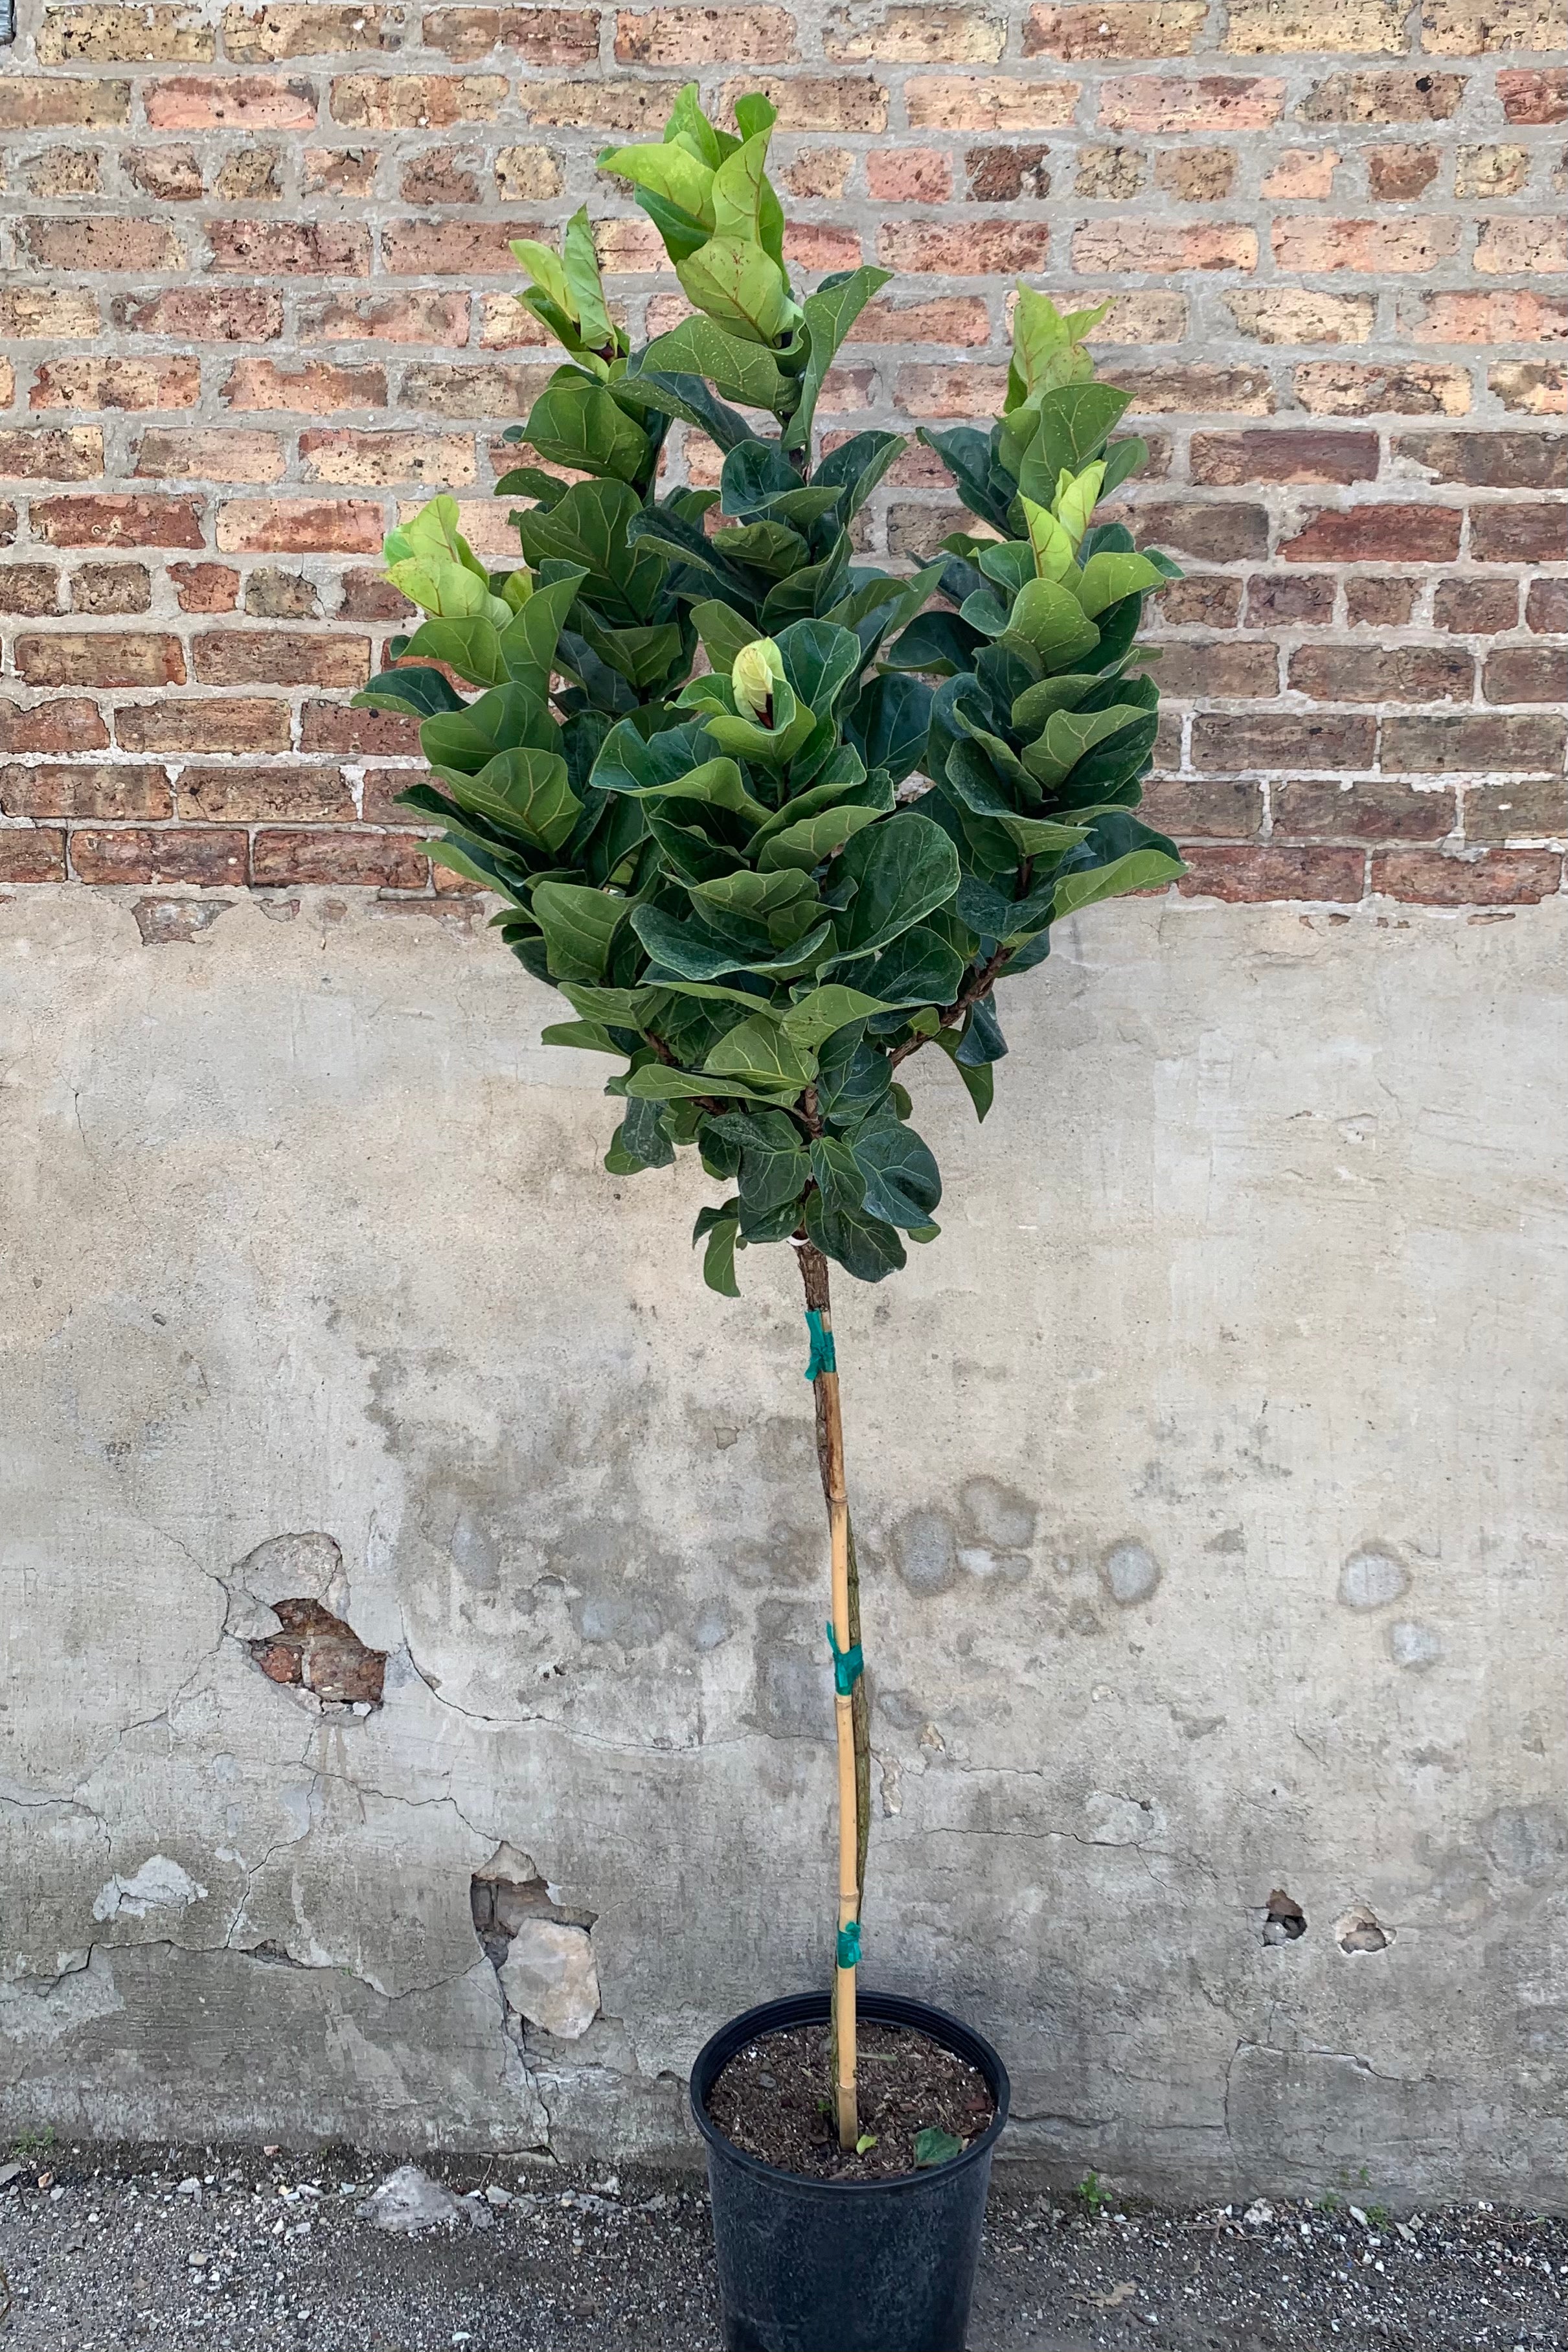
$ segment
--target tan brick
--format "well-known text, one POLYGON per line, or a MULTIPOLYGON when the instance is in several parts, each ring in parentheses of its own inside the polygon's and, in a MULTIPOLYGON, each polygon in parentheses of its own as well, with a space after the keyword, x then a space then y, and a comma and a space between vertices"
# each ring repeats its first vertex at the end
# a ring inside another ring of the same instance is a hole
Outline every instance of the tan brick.
MULTIPOLYGON (((660 68, 715 64, 784 64, 798 58, 795 22, 788 8, 761 5, 737 7, 662 7, 643 11, 622 11, 615 18, 614 55, 619 62, 660 68)), ((838 55, 830 44, 828 56, 838 55)))
POLYGON ((1528 184, 1531 151, 1515 143, 1461 148, 1456 160, 1454 187, 1457 196, 1488 200, 1518 194, 1528 184))
POLYGON ((1049 230, 1045 222, 976 221, 952 226, 917 222, 887 223, 878 233, 878 260, 900 272, 973 275, 1031 271, 1044 268, 1049 244, 1049 230))
POLYGON ((1226 292, 1223 299, 1241 332, 1268 344, 1360 343, 1370 339, 1375 316, 1375 297, 1370 294, 1337 295, 1294 288, 1256 288, 1226 292))
POLYGON ((181 77, 148 82, 143 92, 146 119, 152 128, 167 130, 191 130, 222 126, 277 130, 314 128, 319 97, 311 82, 300 79, 267 76, 227 76, 224 77, 181 77))
POLYGON ((983 347, 990 339, 989 319, 984 298, 946 296, 925 302, 898 303, 885 299, 868 305, 850 331, 849 341, 915 346, 983 347))
POLYGON ((98 427, 0 429, 0 478, 79 481, 102 475, 104 459, 102 431, 98 427))
POLYGON ((21 162, 16 182, 34 195, 57 200, 103 193, 102 157, 100 151, 58 147, 21 162))
POLYGON ((288 277, 320 275, 367 278, 371 268, 369 231, 360 223, 280 222, 242 218, 209 222, 207 228, 214 270, 288 277))
POLYGON ((429 877, 429 863, 418 837, 408 834, 306 829, 263 831, 256 836, 253 856, 253 877, 258 887, 290 884, 412 889, 423 887, 429 877))
POLYGON ((1558 342, 1568 339, 1568 302, 1525 289, 1499 289, 1495 291, 1462 291, 1426 296, 1407 330, 1415 341, 1450 343, 1558 342))
POLYGON ((236 63, 270 63, 294 57, 388 48, 397 45, 397 17, 380 6, 314 5, 311 0, 275 0, 257 11, 235 4, 225 8, 224 43, 226 58, 236 63))
POLYGON ((53 343, 95 338, 99 331, 99 314, 96 299, 89 294, 72 289, 13 287, 0 290, 0 335, 14 341, 45 341, 53 343))
MULTIPOLYGON (((481 199, 481 187, 477 169, 468 169, 453 147, 429 148, 405 164, 399 178, 399 194, 405 203, 426 205, 477 205, 481 199)), ((476 165, 479 158, 473 156, 469 159, 476 165)))
POLYGON ((1006 368, 968 362, 961 365, 911 365, 899 369, 897 380, 897 404, 909 416, 977 419, 997 413, 1006 391, 1006 368))
POLYGON ((462 436, 436 436, 423 431, 374 433, 327 428, 300 436, 301 471, 305 478, 355 487, 378 487, 414 483, 438 490, 472 484, 477 478, 472 438, 462 436))
POLYGON ((370 147, 343 150, 307 148, 300 154, 300 185, 302 194, 323 194, 335 195, 368 197, 373 194, 378 152, 370 147))
POLYGON ((1507 120, 1511 124, 1541 125, 1568 121, 1568 67, 1499 70, 1496 83, 1507 120))
POLYGON ((599 55, 599 19, 593 11, 541 6, 538 7, 461 7, 436 9, 424 17, 424 43, 464 63, 485 56, 498 47, 512 49, 533 66, 592 66, 599 55))
POLYGON ((133 185, 159 203, 193 202, 205 194, 202 163, 194 150, 164 145, 146 150, 128 150, 121 155, 121 168, 133 185))
POLYGON ((912 0, 909 5, 895 1, 873 18, 859 7, 837 9, 830 17, 823 33, 824 53, 831 61, 844 63, 993 63, 1003 58, 1007 40, 1007 19, 979 7, 932 4, 932 0, 912 0))
POLYGON ((1270 199, 1291 201, 1324 198, 1333 194, 1335 172, 1343 157, 1333 149, 1291 149, 1281 152, 1272 167, 1260 182, 1261 194, 1270 199))
POLYGON ((115 492, 32 500, 31 526, 35 538, 59 546, 203 548, 203 502, 197 496, 166 496, 115 492))
POLYGON ((514 294, 489 293, 480 296, 480 329, 477 340, 479 349, 502 350, 517 348, 555 349, 549 332, 514 294))
POLYGON ((459 122, 486 122, 495 121, 507 97, 506 78, 497 75, 385 75, 361 72, 335 78, 331 83, 330 110, 334 120, 347 127, 382 131, 445 127, 459 122))
POLYGON ((1504 215, 1482 220, 1473 261, 1476 271, 1490 274, 1548 273, 1556 276, 1568 269, 1568 220, 1562 216, 1525 217, 1504 215))
POLYGON ((386 374, 382 367, 344 366, 312 359, 288 368, 268 359, 236 361, 223 384, 221 397, 228 407, 251 411, 285 411, 318 415, 340 409, 372 409, 385 405, 386 374))
POLYGON ((178 638, 166 635, 99 632, 17 638, 16 649, 17 673, 29 685, 46 687, 141 688, 184 683, 184 656, 178 638))
POLYGON ((127 121, 131 84, 95 78, 79 79, 21 75, 11 72, 0 79, 0 131, 40 131, 55 128, 113 127, 127 121))
POLYGON ((139 563, 95 563, 81 566, 71 577, 70 600, 73 611, 102 616, 138 614, 151 609, 151 576, 146 567, 139 563))
POLYGON ((1027 131, 1061 127, 1073 121, 1082 85, 1055 79, 1037 81, 977 75, 961 77, 911 77, 905 84, 905 107, 913 130, 956 130, 965 131, 1027 131))
POLYGON ((215 33, 211 24, 204 24, 199 7, 138 5, 47 5, 37 38, 37 55, 39 64, 57 65, 83 61, 117 63, 211 62, 215 55, 215 33))
POLYGON ((881 132, 888 128, 888 91, 873 79, 848 74, 841 76, 808 75, 785 80, 765 75, 751 80, 734 80, 724 85, 721 102, 724 118, 732 123, 735 100, 754 87, 761 89, 778 108, 779 131, 881 132))
POLYGON ((64 881, 66 874, 64 834, 57 828, 20 827, 0 831, 0 884, 20 884, 64 881))
POLYGON ((1081 146, 1076 152, 1075 193, 1092 200, 1126 203, 1145 185, 1147 174, 1147 158, 1140 149, 1120 146, 1081 146))
POLYGON ((1402 56, 1406 47, 1405 10, 1398 0, 1333 0, 1333 5, 1322 5, 1322 0, 1230 0, 1224 47, 1232 53, 1270 55, 1335 52, 1402 56))
POLYGON ((300 333, 304 341, 371 341, 415 345, 431 343, 456 347, 466 345, 469 334, 469 302, 466 294, 402 291, 371 297, 330 296, 305 303, 300 310, 300 333))
MULTIPOLYGON (((606 276, 620 274, 643 274, 664 269, 666 265, 661 240, 652 223, 639 215, 634 218, 606 219, 595 224, 595 241, 602 273, 606 276)), ((787 226, 786 236, 787 254, 791 232, 787 226)))
POLYGON ((1173 223, 1146 215, 1122 220, 1102 219, 1082 225, 1072 235, 1073 268, 1081 272, 1143 270, 1166 274, 1187 270, 1254 269, 1259 254, 1256 230, 1240 223, 1173 223))
POLYGON ((1313 274, 1342 270, 1374 276, 1429 270, 1458 252, 1463 224, 1457 217, 1427 214, 1408 219, 1391 217, 1339 221, 1319 215, 1283 216, 1273 221, 1270 241, 1279 268, 1313 274))
POLYGON ((290 747, 290 713, 286 702, 259 699, 204 699, 184 703, 165 697, 155 702, 122 708, 115 716, 116 739, 123 749, 151 754, 286 752, 290 747))
POLYGON ((271 289, 256 287, 217 289, 183 286, 140 296, 116 296, 110 304, 113 324, 126 333, 154 336, 183 341, 260 341, 278 339, 283 331, 283 307, 280 296, 271 289))
POLYGON ((107 355, 59 359, 38 368, 28 400, 33 410, 55 408, 112 410, 171 409, 193 406, 200 399, 200 363, 192 356, 163 360, 141 360, 107 355))
POLYGON ((1187 330, 1187 304, 1183 295, 1148 290, 1123 293, 1088 293, 1083 299, 1088 305, 1108 299, 1111 306, 1105 319, 1086 338, 1092 346, 1147 345, 1181 341, 1187 330))
POLYGON ((239 580, 238 572, 226 566, 212 562, 183 563, 172 562, 166 567, 182 613, 204 614, 235 609, 239 580))
POLYGON ((1286 86, 1282 80, 1238 75, 1213 75, 1190 78, 1142 75, 1110 79, 1100 86, 1099 121, 1103 127, 1143 132, 1168 132, 1256 130, 1272 125, 1281 113, 1286 86))
POLYGON ((81 215, 66 217, 35 217, 23 225, 18 240, 27 260, 36 268, 74 272, 141 270, 172 272, 185 266, 184 251, 171 227, 157 220, 81 215))
POLYGON ((195 636, 192 649, 193 674, 199 683, 212 685, 312 685, 338 688, 358 688, 369 675, 370 644, 364 636, 330 635, 274 629, 243 631, 232 629, 195 636))
POLYGON ((524 84, 519 100, 527 120, 545 127, 581 128, 617 131, 655 141, 681 87, 676 81, 645 82, 622 77, 607 77, 595 80, 568 79, 524 84))
POLYGON ((495 158, 495 179, 500 200, 507 203, 538 203, 559 195, 564 185, 564 174, 559 159, 546 146, 537 143, 509 145, 499 150, 495 158))
POLYGON ((235 824, 279 821, 301 823, 352 823, 356 814, 352 793, 337 767, 308 766, 284 769, 233 766, 213 768, 187 767, 178 778, 179 812, 183 820, 235 824))
POLYGON ((108 748, 110 739, 98 706, 90 699, 66 698, 25 709, 0 700, 0 751, 16 755, 75 752, 108 748))
POLYGON ((1510 413, 1541 415, 1568 415, 1568 367, 1560 362, 1509 362, 1491 367, 1488 376, 1489 388, 1510 413))
POLYGON ((1301 120, 1312 122, 1384 123, 1448 120, 1457 111, 1468 87, 1464 76, 1412 69, 1335 72, 1318 84, 1298 110, 1301 120))
POLYGON ((382 509, 379 503, 358 501, 293 499, 227 500, 218 512, 216 547, 225 553, 368 553, 380 551, 383 532, 382 509))
POLYGON ((155 427, 143 434, 136 453, 135 476, 142 478, 199 480, 220 482, 267 482, 280 479, 286 468, 286 448, 277 435, 234 430, 172 430, 155 427))
POLYGON ((1104 6, 1076 5, 1069 0, 1067 5, 1035 5, 1029 9, 1024 24, 1022 51, 1024 57, 1051 56, 1069 61, 1124 58, 1160 58, 1188 54, 1196 47, 1207 16, 1206 0, 1107 0, 1104 6))
POLYGON ((1560 0, 1423 0, 1422 39, 1425 49, 1433 55, 1476 56, 1505 48, 1559 52, 1568 41, 1568 15, 1560 0))
POLYGON ((1226 201, 1233 191, 1239 159, 1234 149, 1190 146, 1164 152, 1156 157, 1155 185, 1183 205, 1226 201))
POLYGON ((526 415, 554 373, 554 364, 533 367, 499 364, 457 367, 427 362, 405 369, 400 383, 399 409, 420 410, 449 417, 472 418, 492 421, 526 415))
POLYGON ((53 566, 46 563, 12 563, 0 566, 0 612, 28 617, 39 617, 58 613, 60 577, 53 566))
POLYGON ((507 222, 405 219, 386 224, 382 236, 382 266, 390 274, 506 277, 515 283, 517 270, 507 242, 517 230, 507 222))
POLYGON ((1107 367, 1103 372, 1106 380, 1132 393, 1132 415, 1230 413, 1249 415, 1271 415, 1275 405, 1274 389, 1266 370, 1203 362, 1182 363, 1168 361, 1155 368, 1107 367))
POLYGON ((107 829, 78 828, 70 835, 70 862, 77 877, 87 884, 179 883, 201 886, 241 886, 246 879, 248 846, 246 833, 230 829, 177 826, 162 830, 125 827, 107 829))
POLYGON ((172 796, 162 767, 105 764, 11 766, 0 772, 0 815, 41 819, 163 820, 172 815, 172 796))
POLYGON ((213 194, 223 202, 272 201, 280 197, 283 192, 283 169, 287 152, 283 148, 257 145, 240 148, 225 158, 213 177, 213 194))
POLYGON ((1469 373, 1461 366, 1425 362, 1393 361, 1365 364, 1334 362, 1304 362, 1294 371, 1292 383, 1297 400, 1312 415, 1362 416, 1379 415, 1463 415, 1472 404, 1469 373))

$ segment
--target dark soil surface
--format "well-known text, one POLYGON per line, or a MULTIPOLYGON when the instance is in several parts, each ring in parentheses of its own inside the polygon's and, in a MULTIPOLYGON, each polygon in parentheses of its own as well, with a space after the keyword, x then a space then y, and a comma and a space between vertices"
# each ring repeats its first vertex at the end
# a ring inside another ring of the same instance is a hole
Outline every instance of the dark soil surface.
POLYGON ((821 2027, 797 2027, 768 2034, 736 2053, 723 2070, 706 2102, 714 2124, 742 2150, 777 2168, 818 2179, 869 2179, 906 2174, 917 2168, 917 2136, 929 2129, 966 2145, 992 2121, 996 2105, 980 2073, 938 2042, 915 2029, 862 2022, 858 2038, 857 2084, 862 2137, 873 2143, 862 2152, 844 2152, 838 2145, 831 2096, 829 2037, 821 2027))
MULTIPOLYGON (((478 2191, 493 2219, 486 2228, 464 2220, 413 2240, 384 2235, 361 2214, 365 2192, 392 2169, 391 2160, 340 2149, 92 2148, 32 2146, 16 2178, 0 2192, 0 2352, 717 2352, 719 2336, 706 2199, 698 2175, 541 2171, 510 2163, 423 2158, 426 2169, 458 2191, 478 2191)), ((999 2177, 989 2203, 968 2352, 1562 2352, 1568 2344, 1568 2225, 1480 2206, 1392 2219, 1354 2186, 1320 2202, 1157 2213, 1027 2187, 999 2177)), ((16 2158, 0 2142, 0 2179, 16 2158)))

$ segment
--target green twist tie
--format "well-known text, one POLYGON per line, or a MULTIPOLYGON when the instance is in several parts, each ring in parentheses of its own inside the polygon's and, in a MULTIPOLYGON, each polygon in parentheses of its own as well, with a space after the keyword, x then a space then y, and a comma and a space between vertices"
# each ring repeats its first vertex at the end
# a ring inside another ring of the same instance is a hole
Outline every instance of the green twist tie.
POLYGON ((831 1619, 825 1626, 833 1661, 835 1691, 840 1695, 851 1696, 863 1671, 862 1645, 858 1642, 846 1651, 840 1651, 831 1619))
POLYGON ((852 1969, 859 1965, 861 1958, 861 1928, 858 1919, 839 1929, 837 1938, 837 1965, 841 1969, 852 1969))
POLYGON ((812 1382, 821 1373, 836 1373, 836 1359, 833 1334, 824 1327, 821 1310, 808 1309, 806 1318, 810 1336, 810 1353, 805 1377, 812 1382))

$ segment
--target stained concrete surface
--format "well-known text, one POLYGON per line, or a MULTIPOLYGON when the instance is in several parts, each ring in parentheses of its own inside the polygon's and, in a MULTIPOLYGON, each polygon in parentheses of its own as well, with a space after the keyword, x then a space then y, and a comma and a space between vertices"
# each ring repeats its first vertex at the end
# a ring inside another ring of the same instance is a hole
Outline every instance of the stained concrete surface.
MULTIPOLYGON (((0 2127, 275 2141, 338 2135, 377 2147, 691 2158, 683 2074, 723 2016, 825 1973, 832 1775, 820 1520, 794 1269, 782 1249, 743 1255, 739 1303, 706 1293, 685 1237, 709 1187, 695 1168, 612 1179, 601 1065, 538 1045, 554 1004, 469 917, 314 898, 231 905, 193 938, 142 940, 130 896, 34 889, 0 901, 4 1702, 0 1718, 0 2127), (489 1871, 528 1913, 590 1932, 601 2013, 566 2042, 509 2011, 472 1895, 489 1871), (270 1678, 260 1661, 280 1600, 311 1601, 386 1665, 380 1704, 270 1678)), ((1563 2203, 1564 1959, 1563 928, 1560 906, 1496 919, 1142 904, 1090 914, 1003 1007, 1011 1050, 983 1129, 944 1063, 913 1066, 919 1121, 945 1171, 944 1235, 878 1290, 841 1283, 836 1311, 875 1710, 869 1976, 960 2011, 995 2037, 1014 2074, 1013 2155, 1177 2197, 1312 2193, 1371 2162, 1386 2197, 1563 2203), (1276 1895, 1307 1924, 1270 1927, 1276 1895)))

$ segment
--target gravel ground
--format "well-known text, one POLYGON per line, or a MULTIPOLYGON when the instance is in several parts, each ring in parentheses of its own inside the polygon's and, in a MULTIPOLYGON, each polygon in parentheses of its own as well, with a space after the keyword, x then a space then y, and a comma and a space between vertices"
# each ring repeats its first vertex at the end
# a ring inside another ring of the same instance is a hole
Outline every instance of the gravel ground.
MULTIPOLYGON (((359 2210, 388 2168, 346 2150, 275 2153, 60 2147, 23 2151, 0 2168, 2 2352, 250 2352, 308 2346, 315 2352, 715 2352, 717 2345, 706 2199, 692 2176, 548 2174, 513 2165, 430 2164, 429 2170, 471 2200, 452 2223, 413 2239, 382 2233, 359 2210)), ((1163 2345, 1171 2352, 1327 2352, 1330 2347, 1410 2347, 1410 2352, 1493 2352, 1568 2347, 1568 2225, 1481 2206, 1398 2220, 1344 2200, 1179 2214, 1103 2207, 1002 2184, 993 2193, 970 2352, 1115 2352, 1163 2345)))

